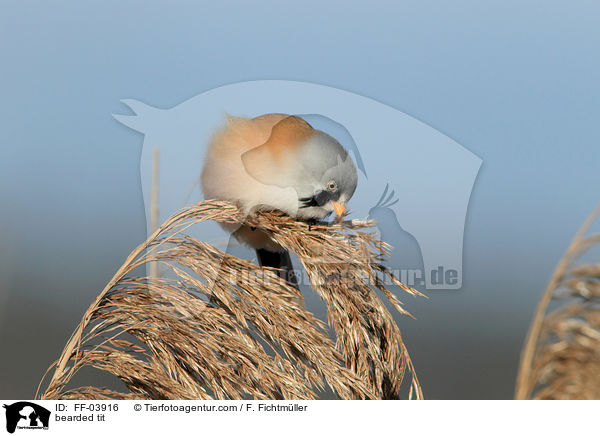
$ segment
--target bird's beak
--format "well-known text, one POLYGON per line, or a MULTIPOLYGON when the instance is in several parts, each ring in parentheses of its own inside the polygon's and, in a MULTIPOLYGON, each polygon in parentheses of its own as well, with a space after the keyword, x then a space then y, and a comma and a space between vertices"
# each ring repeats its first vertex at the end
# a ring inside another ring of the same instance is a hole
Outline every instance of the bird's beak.
POLYGON ((334 201, 333 200, 332 204, 335 211, 338 216, 338 217, 342 217, 346 211, 346 210, 345 206, 338 202, 334 201))

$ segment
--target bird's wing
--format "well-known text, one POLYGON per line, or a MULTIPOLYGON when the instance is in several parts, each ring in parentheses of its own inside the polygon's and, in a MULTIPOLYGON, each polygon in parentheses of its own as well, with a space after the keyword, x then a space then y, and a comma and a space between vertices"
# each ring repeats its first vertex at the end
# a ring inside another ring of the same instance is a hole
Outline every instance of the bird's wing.
POLYGON ((317 133, 307 122, 297 116, 288 116, 275 124, 268 139, 265 143, 242 154, 242 160, 247 173, 256 180, 264 184, 285 187, 289 186, 288 178, 293 172, 285 168, 293 162, 293 157, 300 146, 317 133))

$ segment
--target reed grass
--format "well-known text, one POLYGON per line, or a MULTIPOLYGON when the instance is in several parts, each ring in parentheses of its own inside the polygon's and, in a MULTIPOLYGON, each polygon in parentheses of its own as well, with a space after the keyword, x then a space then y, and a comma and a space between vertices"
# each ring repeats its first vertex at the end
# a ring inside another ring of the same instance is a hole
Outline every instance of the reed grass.
POLYGON ((423 394, 399 329, 383 301, 378 296, 377 290, 402 314, 408 314, 399 300, 387 287, 391 282, 412 296, 422 295, 400 282, 381 264, 390 248, 365 229, 375 223, 355 221, 310 226, 274 211, 245 217, 235 205, 220 201, 205 201, 176 213, 132 252, 85 313, 57 361, 53 363, 40 383, 36 397, 43 399, 314 399, 327 387, 341 399, 377 399, 398 398, 403 380, 408 379, 408 397, 421 399, 423 394), (189 228, 207 220, 229 223, 243 223, 271 233, 277 243, 298 256, 314 290, 326 303, 329 325, 335 336, 328 335, 327 326, 304 308, 301 293, 277 276, 276 271, 224 253, 186 233, 189 228), (73 386, 73 378, 83 367, 93 367, 113 374, 125 384, 127 391, 121 392, 95 386, 73 386), (169 272, 162 277, 144 277, 135 274, 154 261, 169 272))
POLYGON ((540 301, 535 314, 522 352, 515 392, 515 399, 600 399, 600 263, 585 263, 581 261, 582 256, 600 243, 600 234, 586 235, 590 227, 600 213, 600 205, 589 217, 577 233, 556 268, 540 301), (557 307, 550 311, 550 303, 554 303, 557 307))

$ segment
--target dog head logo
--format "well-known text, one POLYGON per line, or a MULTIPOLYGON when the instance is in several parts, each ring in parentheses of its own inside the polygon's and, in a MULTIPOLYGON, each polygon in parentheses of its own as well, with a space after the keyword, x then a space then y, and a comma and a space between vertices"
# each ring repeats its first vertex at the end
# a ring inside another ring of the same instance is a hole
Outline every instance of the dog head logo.
POLYGON ((48 429, 51 412, 43 407, 31 402, 21 401, 23 402, 17 402, 10 405, 4 405, 6 418, 6 428, 9 433, 14 433, 17 428, 22 429, 48 429))
MULTIPOLYGON (((159 208, 161 222, 182 207, 203 200, 197 187, 206 147, 215 129, 223 125, 225 113, 250 118, 273 112, 295 115, 339 141, 350 153, 358 170, 358 186, 349 204, 353 218, 371 217, 377 220, 380 233, 395 249, 387 267, 402 274, 406 270, 405 257, 409 254, 414 285, 432 289, 459 289, 462 285, 462 254, 465 220, 471 192, 482 161, 472 153, 445 135, 400 111, 365 97, 330 87, 301 82, 268 80, 237 83, 210 90, 169 109, 158 109, 135 100, 122 100, 136 115, 114 115, 121 123, 145 135, 141 158, 141 177, 149 234, 153 155, 154 147, 160 147, 159 208)), ((205 226, 204 240, 214 239, 214 234, 220 234, 216 226, 205 226)))

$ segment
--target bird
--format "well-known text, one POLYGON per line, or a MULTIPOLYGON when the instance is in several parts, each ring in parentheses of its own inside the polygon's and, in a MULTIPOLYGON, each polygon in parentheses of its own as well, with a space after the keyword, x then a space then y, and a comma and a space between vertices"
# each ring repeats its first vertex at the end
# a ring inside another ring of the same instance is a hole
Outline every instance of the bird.
MULTIPOLYGON (((246 215, 261 211, 278 210, 300 221, 312 222, 326 218, 334 212, 340 220, 346 213, 346 206, 356 190, 358 179, 356 167, 348 152, 336 139, 324 132, 316 129, 299 116, 277 113, 272 113, 250 118, 226 115, 225 124, 216 130, 209 141, 201 175, 202 190, 206 199, 226 200, 237 204, 246 215)), ((274 268, 278 271, 278 275, 292 285, 299 287, 289 254, 264 231, 246 225, 220 224, 239 241, 255 249, 259 265, 274 268)))

